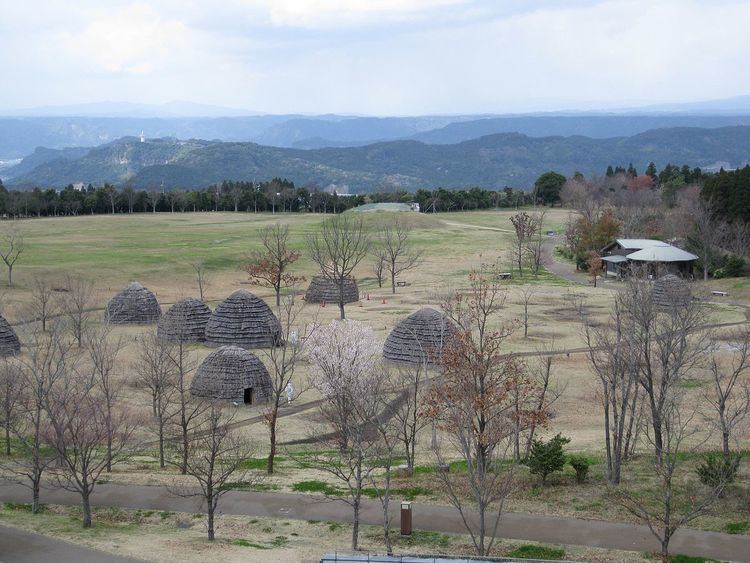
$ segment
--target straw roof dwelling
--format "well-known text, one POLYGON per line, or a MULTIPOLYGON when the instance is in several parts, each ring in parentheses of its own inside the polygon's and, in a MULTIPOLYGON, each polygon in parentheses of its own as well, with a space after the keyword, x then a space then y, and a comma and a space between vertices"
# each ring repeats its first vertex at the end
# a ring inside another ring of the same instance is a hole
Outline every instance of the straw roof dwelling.
POLYGON ((686 305, 692 298, 690 289, 686 281, 676 275, 668 274, 656 280, 651 290, 651 298, 653 303, 659 306, 667 307, 682 306, 686 305))
POLYGON ((455 336, 457 330, 452 322, 441 312, 431 308, 423 308, 407 317, 398 323, 388 336, 385 342, 383 352, 385 358, 393 362, 405 364, 418 365, 425 363, 434 365, 438 361, 443 349, 455 336))
POLYGON ((157 329, 157 337, 161 340, 186 343, 195 342, 201 342, 205 340, 205 329, 211 314, 210 308, 200 300, 193 298, 187 298, 177 302, 159 319, 157 329))
POLYGON ((14 329, 12 328, 4 317, 0 316, 0 356, 11 356, 20 352, 21 344, 19 339, 14 329))
MULTIPOLYGON (((334 281, 321 274, 314 276, 305 294, 305 300, 310 303, 339 303, 339 289, 334 281)), ((344 303, 350 303, 359 301, 359 291, 355 280, 352 276, 345 278, 343 287, 344 299, 344 303)))
POLYGON ((205 336, 208 343, 215 346, 228 345, 235 345, 247 348, 255 348, 270 347, 276 345, 281 332, 281 327, 279 321, 266 303, 262 299, 247 291, 243 289, 233 292, 229 297, 219 304, 211 315, 206 326, 205 336))
POLYGON ((223 346, 207 356, 197 370, 190 387, 191 394, 196 397, 212 399, 234 401, 239 403, 252 404, 266 402, 272 397, 272 382, 269 374, 263 363, 252 353, 238 346, 223 346))
POLYGON ((161 309, 154 294, 138 282, 133 282, 109 301, 106 308, 106 317, 109 322, 115 324, 150 324, 156 322, 161 315, 161 309))

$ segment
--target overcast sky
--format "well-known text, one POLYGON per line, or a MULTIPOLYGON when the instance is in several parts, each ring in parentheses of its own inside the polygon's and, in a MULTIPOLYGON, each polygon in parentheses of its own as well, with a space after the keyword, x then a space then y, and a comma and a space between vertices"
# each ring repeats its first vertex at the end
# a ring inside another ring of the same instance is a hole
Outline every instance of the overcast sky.
POLYGON ((504 112, 577 108, 581 109, 730 97, 750 93, 750 75, 748 71, 750 4, 749 0, 526 0, 153 0, 138 2, 123 0, 0 0, 0 110, 110 100, 149 103, 183 100, 274 113, 353 113, 379 115, 504 112))

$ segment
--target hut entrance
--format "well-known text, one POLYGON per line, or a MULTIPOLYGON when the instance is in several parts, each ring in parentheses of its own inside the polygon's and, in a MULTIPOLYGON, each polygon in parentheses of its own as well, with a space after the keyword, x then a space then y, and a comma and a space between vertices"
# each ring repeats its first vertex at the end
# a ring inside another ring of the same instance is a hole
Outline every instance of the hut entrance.
POLYGON ((244 391, 244 403, 250 405, 254 404, 253 403, 253 388, 249 387, 251 388, 245 388, 244 391))

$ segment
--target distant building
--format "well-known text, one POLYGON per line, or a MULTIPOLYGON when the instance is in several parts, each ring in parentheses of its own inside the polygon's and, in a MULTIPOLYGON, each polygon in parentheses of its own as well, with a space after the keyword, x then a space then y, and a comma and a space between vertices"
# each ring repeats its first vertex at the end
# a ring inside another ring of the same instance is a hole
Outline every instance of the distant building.
POLYGON ((659 277, 669 273, 685 278, 692 277, 694 264, 699 257, 688 252, 662 241, 650 239, 624 239, 616 239, 601 250, 602 259, 605 276, 624 277, 630 275, 635 266, 643 267, 650 277, 659 277))

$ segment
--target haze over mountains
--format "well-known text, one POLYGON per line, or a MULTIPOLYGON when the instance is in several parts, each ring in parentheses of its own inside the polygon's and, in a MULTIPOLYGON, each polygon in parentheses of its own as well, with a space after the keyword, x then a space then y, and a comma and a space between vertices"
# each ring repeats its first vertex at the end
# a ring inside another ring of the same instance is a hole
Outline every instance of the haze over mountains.
POLYGON ((516 115, 462 115, 395 117, 328 115, 252 115, 251 111, 179 102, 160 105, 100 103, 16 111, 16 115, 0 117, 0 162, 24 157, 22 163, 0 169, 0 175, 8 185, 58 187, 77 182, 133 182, 142 187, 157 183, 169 187, 196 187, 227 179, 267 179, 280 175, 301 183, 334 184, 345 190, 366 191, 388 187, 406 188, 479 185, 483 187, 528 186, 543 171, 601 173, 608 165, 633 163, 642 170, 650 160, 661 166, 669 162, 703 167, 744 165, 750 156, 750 95, 723 100, 636 108, 607 113, 569 112, 516 115), (148 141, 142 144, 137 137, 142 130, 148 141))

